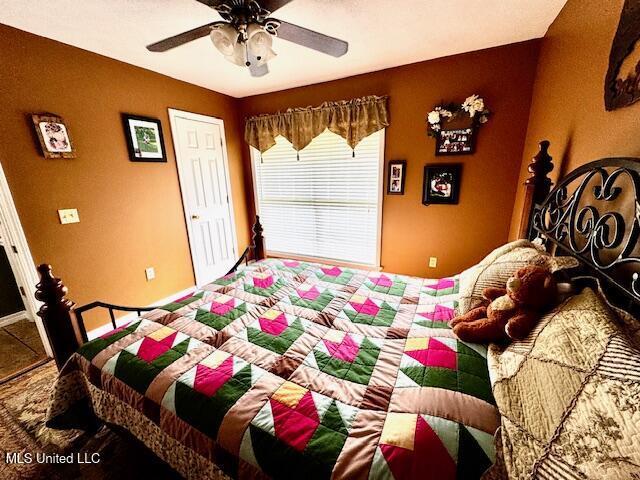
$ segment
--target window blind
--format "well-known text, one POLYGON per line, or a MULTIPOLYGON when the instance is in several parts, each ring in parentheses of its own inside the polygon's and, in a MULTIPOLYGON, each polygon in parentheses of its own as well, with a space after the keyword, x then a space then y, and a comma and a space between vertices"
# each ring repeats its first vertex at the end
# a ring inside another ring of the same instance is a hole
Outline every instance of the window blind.
POLYGON ((360 142, 355 149, 355 155, 343 138, 326 130, 297 154, 289 142, 281 136, 276 138, 276 145, 262 154, 252 148, 256 197, 261 221, 263 225, 267 251, 273 253, 306 256, 374 266, 378 266, 379 234, 378 228, 381 188, 380 178, 382 147, 384 129, 372 134, 360 142))

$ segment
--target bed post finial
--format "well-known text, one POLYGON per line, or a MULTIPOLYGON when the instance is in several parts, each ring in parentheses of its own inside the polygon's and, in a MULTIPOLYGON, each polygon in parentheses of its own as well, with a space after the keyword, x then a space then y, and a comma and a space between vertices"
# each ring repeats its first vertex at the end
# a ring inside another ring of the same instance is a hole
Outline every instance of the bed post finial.
POLYGON ((58 369, 62 368, 67 359, 76 351, 79 345, 75 332, 70 312, 74 305, 72 301, 65 298, 68 290, 61 280, 53 276, 51 265, 41 264, 37 268, 41 280, 36 286, 35 298, 43 303, 38 313, 42 320, 50 343, 58 369))
POLYGON ((520 224, 518 238, 528 238, 530 231, 534 206, 541 203, 550 192, 552 184, 551 179, 547 176, 554 168, 551 157, 548 152, 550 144, 549 140, 544 140, 539 143, 539 152, 532 159, 528 166, 529 176, 524 182, 525 190, 524 202, 520 224))
POLYGON ((264 243, 264 238, 262 234, 263 228, 260 222, 258 214, 256 216, 255 222, 252 229, 253 233, 252 241, 253 239, 254 260, 258 261, 266 258, 265 254, 264 243))

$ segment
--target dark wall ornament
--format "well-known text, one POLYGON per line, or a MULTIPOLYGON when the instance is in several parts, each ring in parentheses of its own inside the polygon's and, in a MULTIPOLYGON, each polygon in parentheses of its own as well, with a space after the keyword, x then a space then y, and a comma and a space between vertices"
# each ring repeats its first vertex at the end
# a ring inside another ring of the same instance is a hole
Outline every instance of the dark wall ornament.
POLYGON ((422 203, 425 205, 438 204, 458 204, 460 187, 462 163, 455 163, 453 164, 429 164, 424 166, 423 189, 423 196, 422 203))
POLYGON ((62 118, 56 115, 47 113, 41 114, 32 114, 31 116, 42 151, 42 155, 46 158, 51 159, 63 158, 67 159, 76 157, 75 151, 72 143, 67 125, 62 118))
POLYGON ((122 114, 122 118, 130 161, 137 162, 167 162, 167 158, 165 148, 161 120, 153 118, 127 114, 122 114))
POLYGON ((436 146, 435 155, 456 155, 473 154, 475 151, 475 144, 477 129, 473 125, 465 128, 449 129, 443 129, 439 131, 436 140, 436 146))
POLYGON ((428 113, 426 121, 428 135, 436 139, 435 155, 456 155, 473 154, 475 150, 476 136, 480 126, 487 122, 491 112, 486 106, 483 98, 478 95, 470 95, 462 104, 450 103, 435 106, 433 110, 428 113))
POLYGON ((640 49, 640 0, 626 0, 622 12, 610 53, 609 66, 605 82, 605 107, 609 111, 628 106, 640 100, 640 59, 631 72, 627 73, 625 78, 620 77, 625 73, 620 71, 625 61, 634 51, 640 49))
POLYGON ((404 195, 406 171, 406 160, 393 160, 389 162, 387 177, 387 195, 404 195))

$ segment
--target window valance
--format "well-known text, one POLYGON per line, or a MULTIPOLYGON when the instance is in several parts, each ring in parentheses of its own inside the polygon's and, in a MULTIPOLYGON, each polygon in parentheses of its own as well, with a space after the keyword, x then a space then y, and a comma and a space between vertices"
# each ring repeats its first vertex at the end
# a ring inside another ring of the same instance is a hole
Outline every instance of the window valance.
POLYGON ((247 119, 245 127, 245 140, 262 153, 276 144, 275 139, 279 134, 286 138, 293 146, 296 151, 301 150, 326 129, 344 138, 352 149, 364 138, 377 131, 389 125, 387 106, 387 96, 368 96, 350 100, 334 102, 326 102, 317 107, 293 108, 274 114, 269 114, 254 116, 247 119))

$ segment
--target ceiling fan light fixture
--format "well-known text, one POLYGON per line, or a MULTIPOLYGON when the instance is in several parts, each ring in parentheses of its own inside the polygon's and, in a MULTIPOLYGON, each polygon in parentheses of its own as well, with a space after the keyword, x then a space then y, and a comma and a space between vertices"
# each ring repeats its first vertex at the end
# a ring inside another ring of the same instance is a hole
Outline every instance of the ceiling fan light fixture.
POLYGON ((261 65, 267 63, 277 56, 276 52, 269 48, 267 52, 259 58, 259 65, 261 65))
POLYGON ((240 66, 246 66, 247 59, 247 55, 246 44, 242 42, 237 42, 234 47, 233 53, 230 55, 224 55, 225 59, 234 64, 240 66))
POLYGON ((238 40, 239 34, 237 30, 230 24, 224 24, 222 25, 216 25, 211 29, 210 37, 215 47, 226 57, 235 55, 237 45, 239 44, 238 40))
POLYGON ((273 40, 272 35, 267 32, 264 28, 256 24, 250 24, 247 29, 247 48, 250 56, 258 61, 258 65, 262 65, 274 58, 276 54, 271 47, 272 47, 273 40))

